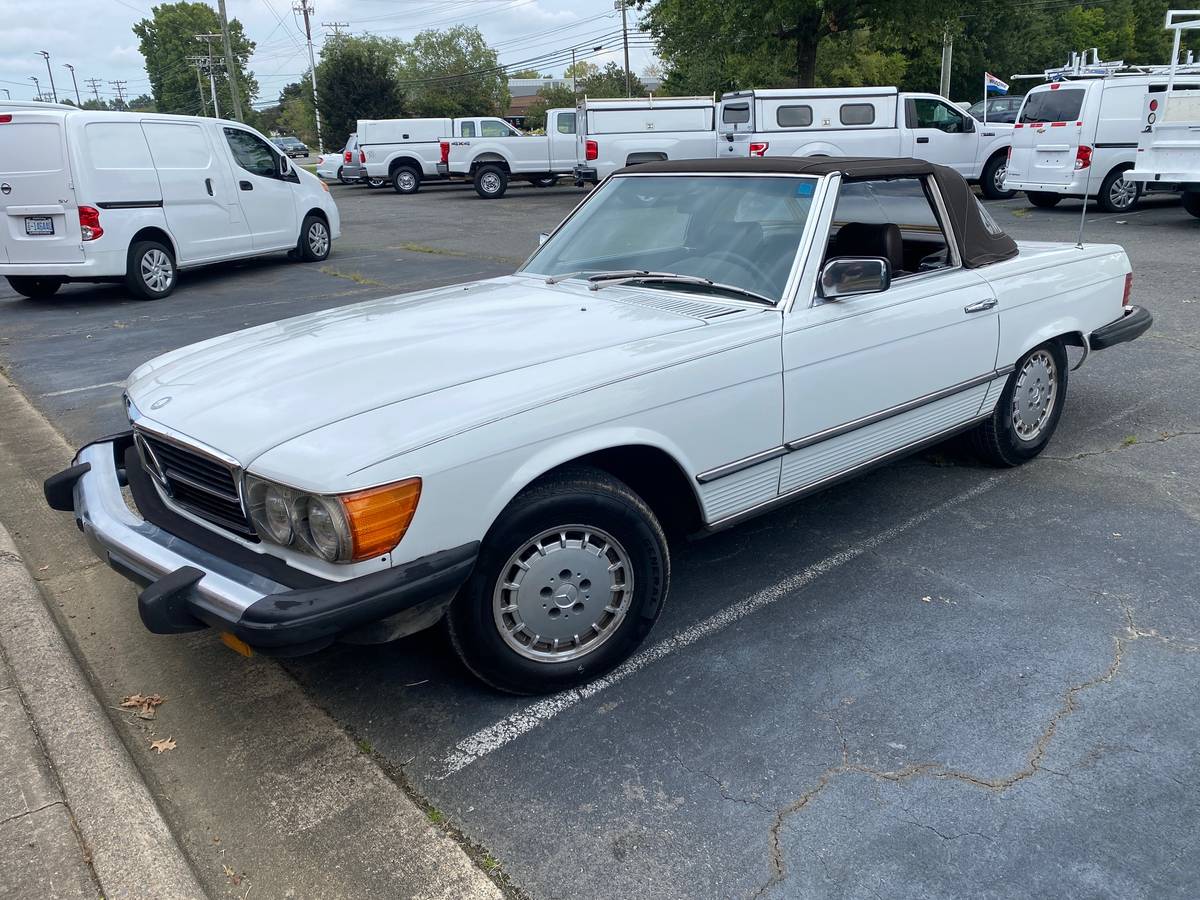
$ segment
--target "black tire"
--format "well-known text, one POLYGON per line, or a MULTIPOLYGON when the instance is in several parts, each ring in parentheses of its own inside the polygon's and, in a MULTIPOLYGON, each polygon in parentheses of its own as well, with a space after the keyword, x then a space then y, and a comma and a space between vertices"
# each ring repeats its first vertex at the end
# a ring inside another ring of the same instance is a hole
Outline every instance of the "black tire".
POLYGON ((165 298, 173 292, 177 283, 178 276, 172 249, 159 241, 145 240, 134 243, 130 248, 127 258, 127 268, 125 283, 129 291, 138 299, 151 301, 165 298))
POLYGON ((995 200, 1010 199, 1016 194, 1016 190, 1007 190, 1002 187, 1003 179, 1007 171, 1007 154, 997 153, 989 160, 983 169, 980 180, 981 191, 986 199, 995 200))
POLYGON ((7 276, 7 281, 12 289, 26 298, 38 300, 48 298, 54 295, 64 283, 62 279, 48 277, 26 276, 7 276))
POLYGON ((498 199, 503 197, 507 190, 509 177, 507 171, 501 166, 494 164, 486 164, 479 167, 474 173, 474 186, 477 193, 482 199, 498 199))
POLYGON ((327 259, 331 250, 332 239, 326 219, 311 213, 304 219, 295 251, 295 258, 307 262, 319 262, 327 259))
POLYGON ((1047 209, 1055 207, 1062 200, 1064 195, 1042 192, 1026 191, 1027 198, 1033 206, 1040 208, 1047 209))
POLYGON ((1200 193, 1194 192, 1185 192, 1181 197, 1183 209, 1194 217, 1200 218, 1200 193))
POLYGON ((387 183, 386 179, 374 177, 366 177, 365 182, 369 188, 378 188, 382 187, 387 183))
POLYGON ((1119 213, 1130 212, 1137 208, 1140 201, 1142 190, 1140 182, 1125 181, 1124 175, 1128 168, 1111 171, 1102 183, 1096 199, 1099 207, 1107 213, 1119 213))
POLYGON ((1037 456, 1049 442, 1058 424, 1067 395, 1068 358, 1063 345, 1056 340, 1039 345, 1024 355, 1009 378, 991 416, 973 430, 970 435, 975 450, 988 461, 997 466, 1010 467, 1020 465, 1037 456), (1014 422, 1014 399, 1024 395, 1024 411, 1027 416, 1039 402, 1053 379, 1053 393, 1048 401, 1044 419, 1039 422, 1036 433, 1025 436, 1014 422), (1038 377, 1045 372, 1041 363, 1047 357, 1054 362, 1053 378, 1038 377))
POLYGON ((546 176, 548 177, 537 178, 532 181, 533 186, 543 188, 555 186, 559 180, 557 176, 546 176))
POLYGON ((587 467, 569 467, 538 481, 518 495, 498 518, 485 538, 474 570, 450 606, 445 621, 452 645, 467 669, 495 689, 520 695, 560 691, 603 675, 629 657, 649 634, 661 611, 669 588, 670 562, 666 536, 650 508, 624 484, 601 471, 587 467), (605 579, 634 584, 625 595, 597 585, 595 601, 585 592, 593 589, 586 569, 598 566, 605 579), (534 579, 528 590, 541 585, 536 594, 512 595, 512 579, 534 579), (550 631, 561 630, 572 646, 561 651, 550 644, 550 631), (528 551, 531 564, 518 568, 513 558, 528 551), (549 553, 536 551, 533 543, 540 535, 549 553), (504 601, 519 615, 515 618, 500 611, 504 601), (568 535, 561 558, 558 532, 568 535), (537 642, 529 631, 535 628, 547 637, 537 642), (600 604, 617 605, 621 618, 600 604), (578 657, 555 660, 557 653, 567 657, 582 649, 578 657), (560 565, 566 565, 556 584, 554 574, 560 565), (526 646, 520 653, 509 640, 526 646), (614 571, 614 556, 624 564, 614 571), (572 613, 578 617, 578 623, 567 621, 572 613))
POLYGON ((396 193, 407 195, 415 194, 419 191, 421 184, 421 172, 417 169, 403 164, 391 172, 391 183, 396 193))
POLYGON ((349 185, 353 183, 351 179, 347 178, 343 173, 343 167, 339 166, 337 173, 337 178, 339 182, 345 185, 349 185))

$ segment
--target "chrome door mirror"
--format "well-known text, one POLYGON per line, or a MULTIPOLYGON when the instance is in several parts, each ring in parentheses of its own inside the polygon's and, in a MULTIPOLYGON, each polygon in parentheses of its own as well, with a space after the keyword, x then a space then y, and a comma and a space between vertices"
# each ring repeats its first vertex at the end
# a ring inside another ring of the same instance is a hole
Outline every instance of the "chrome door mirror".
POLYGON ((879 257, 840 257, 827 261, 821 271, 819 281, 820 296, 827 301, 835 301, 865 294, 883 292, 890 288, 891 272, 889 260, 879 257))
POLYGON ((538 236, 538 243, 539 247, 544 244, 548 240, 550 236, 548 232, 541 232, 538 236))

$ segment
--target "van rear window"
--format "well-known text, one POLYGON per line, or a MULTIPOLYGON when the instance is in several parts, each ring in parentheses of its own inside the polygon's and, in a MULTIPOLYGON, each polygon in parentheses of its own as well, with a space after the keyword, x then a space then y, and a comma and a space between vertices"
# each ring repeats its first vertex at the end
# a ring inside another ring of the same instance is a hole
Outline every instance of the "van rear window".
POLYGON ((0 174, 26 174, 56 172, 63 170, 63 164, 60 127, 53 123, 14 123, 0 126, 0 174))
POLYGON ((744 104, 732 105, 726 105, 722 111, 722 122, 725 124, 744 124, 750 122, 750 112, 749 103, 744 104))
POLYGON ((1073 89, 1050 89, 1032 92, 1027 95, 1017 121, 1021 123, 1034 123, 1077 120, 1080 114, 1086 90, 1079 88, 1073 89))

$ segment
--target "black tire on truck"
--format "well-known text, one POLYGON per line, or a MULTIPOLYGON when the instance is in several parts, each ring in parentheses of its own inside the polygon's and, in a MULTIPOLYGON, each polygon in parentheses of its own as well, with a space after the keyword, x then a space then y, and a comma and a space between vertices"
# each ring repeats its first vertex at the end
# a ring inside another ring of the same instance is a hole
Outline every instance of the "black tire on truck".
POLYGON ((1200 218, 1200 192, 1189 191, 1184 193, 1181 198, 1184 210, 1194 217, 1200 218))
POLYGON ((419 192, 421 181, 421 172, 411 166, 401 165, 392 172, 391 179, 394 190, 399 194, 410 195, 419 192))
POLYGON ((1047 209, 1055 207, 1063 199, 1063 195, 1053 193, 1043 192, 1027 191, 1026 195, 1031 204, 1039 208, 1047 209))
POLYGON ((25 276, 7 276, 7 280, 11 288, 19 294, 27 298, 36 300, 49 298, 55 294, 63 284, 63 280, 51 277, 25 276))
POLYGON ((981 175, 980 182, 981 191, 986 199, 997 200, 1009 199, 1015 195, 1016 191, 1003 189, 1003 181, 1007 171, 1007 153, 996 153, 986 163, 981 175))
POLYGON ((509 177, 505 168, 497 164, 483 164, 475 171, 474 184, 477 194, 484 199, 498 199, 504 196, 507 190, 509 177))

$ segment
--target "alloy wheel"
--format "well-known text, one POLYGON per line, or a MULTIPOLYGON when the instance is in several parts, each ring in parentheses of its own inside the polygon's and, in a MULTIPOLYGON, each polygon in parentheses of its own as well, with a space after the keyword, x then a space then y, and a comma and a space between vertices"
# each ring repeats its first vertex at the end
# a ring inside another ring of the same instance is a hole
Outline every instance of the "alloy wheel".
POLYGON ((1031 442, 1039 437, 1052 415, 1057 397, 1057 367, 1053 356, 1046 350, 1038 350, 1027 359, 1019 372, 1012 396, 1012 421, 1015 432, 1022 441, 1031 442))
POLYGON ((140 274, 146 286, 156 293, 160 293, 169 289, 173 281, 174 275, 173 265, 168 255, 160 249, 151 249, 143 255, 140 264, 140 274))
POLYGON ((324 256, 328 251, 330 241, 328 231, 323 222, 315 222, 310 225, 307 236, 308 244, 313 256, 320 258, 324 256))

